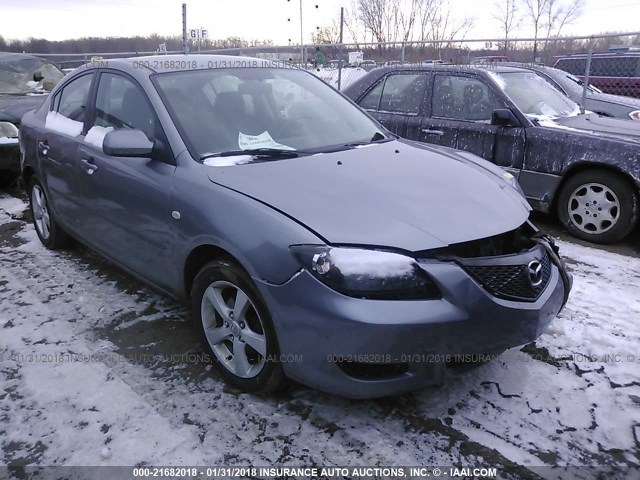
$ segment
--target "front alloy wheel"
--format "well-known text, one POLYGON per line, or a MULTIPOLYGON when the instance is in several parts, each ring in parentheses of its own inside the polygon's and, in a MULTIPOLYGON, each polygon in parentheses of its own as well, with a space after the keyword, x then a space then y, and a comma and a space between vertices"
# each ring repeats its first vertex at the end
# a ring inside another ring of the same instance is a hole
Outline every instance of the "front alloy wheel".
POLYGON ((279 351, 275 331, 269 312, 251 278, 243 269, 231 260, 221 259, 206 264, 194 279, 191 297, 194 324, 207 351, 211 354, 214 365, 219 372, 228 382, 245 391, 252 392, 271 392, 282 388, 286 383, 279 357, 279 351))
POLYGON ((210 346, 219 363, 230 372, 242 378, 255 378, 264 368, 267 349, 264 326, 257 310, 245 292, 238 286, 226 281, 216 281, 206 289, 201 302, 201 318, 205 335, 210 346))
POLYGON ((638 215, 638 194, 632 183, 620 174, 609 170, 599 169, 593 169, 580 172, 568 178, 559 195, 557 204, 559 218, 568 231, 576 237, 592 242, 606 244, 617 242, 629 234, 635 225, 638 215))

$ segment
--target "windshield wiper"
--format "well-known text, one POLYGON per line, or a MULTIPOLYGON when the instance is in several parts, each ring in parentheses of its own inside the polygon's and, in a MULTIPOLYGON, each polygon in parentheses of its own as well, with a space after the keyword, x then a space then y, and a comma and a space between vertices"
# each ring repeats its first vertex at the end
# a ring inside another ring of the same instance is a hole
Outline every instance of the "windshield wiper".
POLYGON ((301 155, 296 151, 271 148, 255 148, 257 149, 236 150, 226 151, 213 154, 207 154, 200 157, 200 161, 214 157, 225 157, 247 155, 258 157, 273 158, 295 158, 301 155))
POLYGON ((346 147, 353 147, 366 145, 378 143, 383 143, 394 140, 394 137, 387 137, 377 131, 369 141, 354 142, 343 145, 346 147))

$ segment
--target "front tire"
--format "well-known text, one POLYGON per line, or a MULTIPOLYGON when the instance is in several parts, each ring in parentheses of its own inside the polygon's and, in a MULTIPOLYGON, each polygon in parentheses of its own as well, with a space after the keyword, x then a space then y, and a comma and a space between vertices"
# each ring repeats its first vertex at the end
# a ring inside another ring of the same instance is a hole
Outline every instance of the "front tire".
POLYGON ((627 180, 617 173, 605 170, 592 169, 581 172, 569 178, 563 187, 558 198, 557 206, 559 219, 565 227, 573 236, 592 242, 602 244, 609 244, 617 242, 625 237, 634 229, 638 216, 638 193, 627 180))
POLYGON ((191 297, 193 322, 203 344, 210 355, 216 369, 229 383, 244 391, 260 393, 274 392, 284 387, 286 383, 279 357, 279 350, 273 324, 268 311, 250 277, 244 270, 234 263, 225 259, 212 261, 206 264, 195 277, 191 297))
POLYGON ((47 248, 53 250, 59 249, 68 245, 70 239, 57 222, 55 215, 50 208, 50 204, 44 190, 43 186, 37 178, 33 177, 30 181, 28 190, 29 194, 31 212, 36 232, 42 244, 47 248))

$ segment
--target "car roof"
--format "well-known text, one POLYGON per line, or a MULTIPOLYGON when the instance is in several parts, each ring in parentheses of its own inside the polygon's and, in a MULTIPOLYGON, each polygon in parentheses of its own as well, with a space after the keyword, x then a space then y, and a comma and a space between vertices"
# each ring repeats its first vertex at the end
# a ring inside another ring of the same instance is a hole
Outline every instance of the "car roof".
POLYGON ((513 66, 505 66, 498 64, 500 63, 489 65, 462 65, 456 64, 426 63, 422 65, 418 64, 404 65, 388 67, 382 67, 385 73, 389 71, 416 70, 427 71, 425 70, 442 71, 482 72, 494 72, 498 73, 519 72, 526 71, 526 68, 522 68, 513 66))
POLYGON ((217 68, 288 68, 299 68, 288 62, 280 60, 273 60, 239 56, 204 54, 176 54, 172 55, 157 55, 125 58, 107 59, 102 59, 90 62, 85 66, 106 67, 123 67, 127 69, 132 67, 143 68, 150 73, 159 73, 217 68))
POLYGON ((0 52, 0 62, 8 62, 26 59, 35 60, 39 60, 43 62, 47 61, 40 57, 28 54, 21 53, 7 52, 0 52))

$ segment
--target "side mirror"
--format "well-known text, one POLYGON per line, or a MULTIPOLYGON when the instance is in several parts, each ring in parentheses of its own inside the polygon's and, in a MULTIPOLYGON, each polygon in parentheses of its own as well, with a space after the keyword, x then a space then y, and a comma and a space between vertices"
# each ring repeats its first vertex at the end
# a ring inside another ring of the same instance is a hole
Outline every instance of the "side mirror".
POLYGON ((491 122, 492 125, 508 127, 511 126, 519 126, 520 124, 518 120, 510 109, 497 109, 492 111, 491 122))
POLYGON ((35 82, 39 82, 44 79, 42 72, 38 71, 33 74, 33 79, 35 82))
POLYGON ((104 153, 111 156, 124 157, 150 157, 153 151, 154 143, 148 139, 145 133, 140 130, 134 129, 122 129, 108 132, 105 137, 103 143, 103 149, 104 153))

